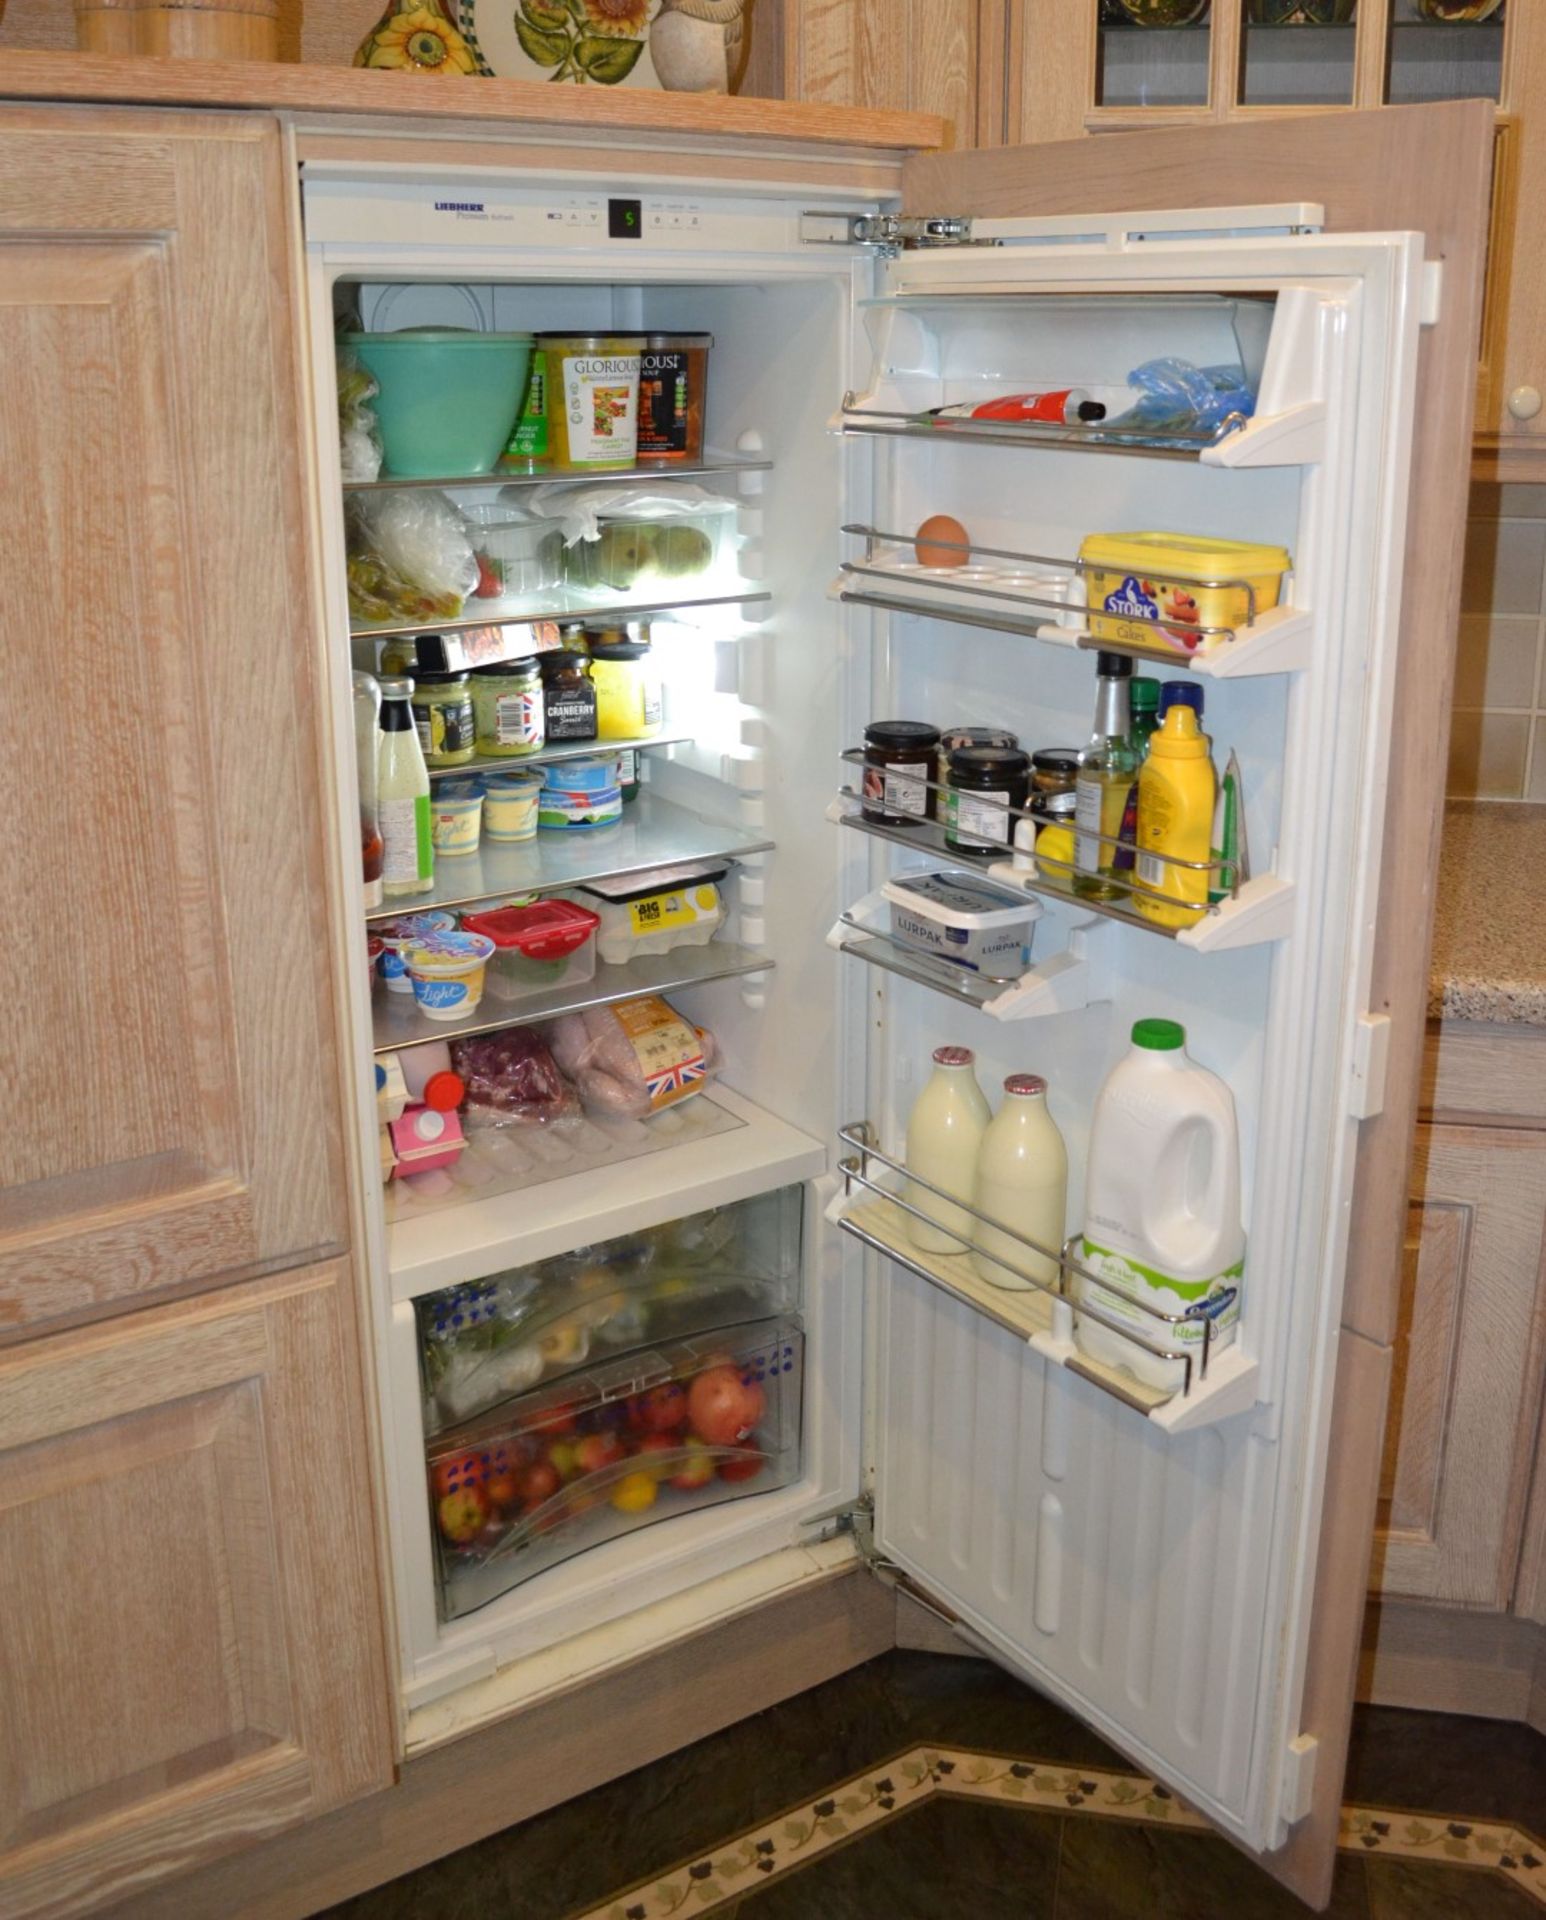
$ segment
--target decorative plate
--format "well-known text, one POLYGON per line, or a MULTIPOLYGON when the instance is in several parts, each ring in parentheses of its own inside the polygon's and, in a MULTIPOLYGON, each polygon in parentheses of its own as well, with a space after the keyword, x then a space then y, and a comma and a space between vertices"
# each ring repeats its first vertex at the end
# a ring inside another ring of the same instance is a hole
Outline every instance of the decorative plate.
POLYGON ((528 80, 659 89, 661 84, 650 57, 649 32, 662 0, 459 0, 460 27, 481 73, 528 80))

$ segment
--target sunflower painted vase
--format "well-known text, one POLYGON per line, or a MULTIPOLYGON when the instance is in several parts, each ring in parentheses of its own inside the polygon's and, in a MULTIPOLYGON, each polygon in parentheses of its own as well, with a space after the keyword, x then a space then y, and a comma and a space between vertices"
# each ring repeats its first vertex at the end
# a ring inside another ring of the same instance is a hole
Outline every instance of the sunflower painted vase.
POLYGON ((467 76, 478 73, 477 61, 453 18, 455 0, 390 0, 386 11, 355 52, 354 66, 435 75, 467 76))

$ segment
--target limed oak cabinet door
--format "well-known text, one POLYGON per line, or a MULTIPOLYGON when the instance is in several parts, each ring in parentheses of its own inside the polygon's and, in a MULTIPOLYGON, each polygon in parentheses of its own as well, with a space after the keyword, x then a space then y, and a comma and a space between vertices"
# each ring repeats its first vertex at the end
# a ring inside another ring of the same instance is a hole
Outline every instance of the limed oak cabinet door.
POLYGON ((346 1261, 334 1261, 14 1346, 0 1361, 0 1913, 17 1918, 87 1912, 169 1879, 184 1869, 314 1817, 390 1779, 391 1734, 368 1484, 355 1434, 361 1415, 346 1261))
POLYGON ((0 704, 0 867, 11 934, 0 1034, 0 1339, 341 1251, 348 1239, 324 896, 317 709, 286 224, 291 193, 277 125, 261 116, 0 108, 0 457, 6 503, 0 566, 4 704, 0 704))

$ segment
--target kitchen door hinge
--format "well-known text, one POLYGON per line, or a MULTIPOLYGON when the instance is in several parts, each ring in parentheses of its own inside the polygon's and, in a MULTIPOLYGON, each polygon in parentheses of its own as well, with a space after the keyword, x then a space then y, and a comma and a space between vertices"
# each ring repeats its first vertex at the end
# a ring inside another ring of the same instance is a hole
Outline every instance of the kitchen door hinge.
POLYGON ((914 1580, 883 1553, 876 1544, 873 1497, 867 1494, 814 1516, 805 1523, 817 1541, 851 1535, 863 1567, 889 1588, 896 1589, 972 1645, 976 1651, 987 1654, 988 1650, 962 1627, 958 1617, 919 1586, 914 1580))
POLYGON ((800 239, 808 244, 867 245, 892 258, 906 248, 1000 244, 996 241, 974 241, 970 216, 906 216, 888 213, 879 214, 807 212, 801 216, 800 239))

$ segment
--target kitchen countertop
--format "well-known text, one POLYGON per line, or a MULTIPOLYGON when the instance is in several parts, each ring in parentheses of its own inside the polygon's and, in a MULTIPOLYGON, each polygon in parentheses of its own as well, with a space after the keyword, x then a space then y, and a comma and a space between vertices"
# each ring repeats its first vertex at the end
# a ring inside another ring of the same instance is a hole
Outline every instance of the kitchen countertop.
POLYGON ((1446 808, 1430 978, 1429 1015, 1447 1020, 1546 1026, 1546 806, 1452 800, 1446 808))

